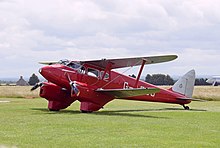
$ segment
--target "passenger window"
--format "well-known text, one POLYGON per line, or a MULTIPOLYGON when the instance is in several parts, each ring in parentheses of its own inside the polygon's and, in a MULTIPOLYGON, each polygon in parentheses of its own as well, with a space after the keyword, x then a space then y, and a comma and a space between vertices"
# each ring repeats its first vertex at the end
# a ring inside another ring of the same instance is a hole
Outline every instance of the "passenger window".
POLYGON ((99 71, 95 69, 89 68, 88 69, 88 75, 91 76, 95 77, 99 77, 99 71))
POLYGON ((84 74, 86 73, 85 69, 86 68, 82 66, 78 71, 79 73, 84 74))
MULTIPOLYGON (((109 74, 107 73, 105 73, 104 80, 109 78, 109 74)), ((101 71, 101 79, 103 77, 104 71, 101 71)))

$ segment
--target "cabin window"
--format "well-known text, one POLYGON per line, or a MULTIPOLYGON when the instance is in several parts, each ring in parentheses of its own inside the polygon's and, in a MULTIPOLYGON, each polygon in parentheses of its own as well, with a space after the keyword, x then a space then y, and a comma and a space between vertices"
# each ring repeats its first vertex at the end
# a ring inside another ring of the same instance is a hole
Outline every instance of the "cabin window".
POLYGON ((91 76, 95 77, 99 77, 99 71, 95 69, 91 68, 88 68, 88 75, 91 76))
POLYGON ((79 69, 81 66, 79 63, 71 62, 66 66, 73 68, 74 69, 79 69))
MULTIPOLYGON (((104 80, 109 79, 109 74, 107 73, 105 73, 104 80)), ((103 77, 104 71, 101 71, 101 79, 103 77)))

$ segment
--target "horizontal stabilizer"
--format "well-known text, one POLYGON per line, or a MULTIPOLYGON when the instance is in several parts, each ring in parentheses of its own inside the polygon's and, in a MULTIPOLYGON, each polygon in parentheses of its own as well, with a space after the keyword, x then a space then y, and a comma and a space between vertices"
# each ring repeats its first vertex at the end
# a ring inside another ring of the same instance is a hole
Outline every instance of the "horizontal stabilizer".
POLYGON ((153 94, 158 92, 161 90, 158 88, 135 88, 133 89, 97 89, 96 92, 100 92, 105 93, 112 95, 117 99, 119 99, 131 97, 140 96, 149 94, 153 94))
POLYGON ((178 98, 176 99, 183 100, 188 100, 195 101, 206 102, 206 100, 199 99, 193 98, 178 98))

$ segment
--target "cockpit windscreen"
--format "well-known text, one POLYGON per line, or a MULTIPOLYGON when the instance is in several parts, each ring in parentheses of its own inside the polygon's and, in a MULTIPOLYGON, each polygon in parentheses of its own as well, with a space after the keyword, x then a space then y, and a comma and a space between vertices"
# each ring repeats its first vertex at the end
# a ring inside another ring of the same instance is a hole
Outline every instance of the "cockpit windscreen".
POLYGON ((65 59, 64 60, 60 60, 59 63, 61 64, 69 67, 77 70, 81 68, 82 67, 80 63, 75 62, 65 59))
POLYGON ((70 62, 70 63, 65 66, 67 66, 77 70, 81 68, 81 65, 78 63, 74 62, 70 62))

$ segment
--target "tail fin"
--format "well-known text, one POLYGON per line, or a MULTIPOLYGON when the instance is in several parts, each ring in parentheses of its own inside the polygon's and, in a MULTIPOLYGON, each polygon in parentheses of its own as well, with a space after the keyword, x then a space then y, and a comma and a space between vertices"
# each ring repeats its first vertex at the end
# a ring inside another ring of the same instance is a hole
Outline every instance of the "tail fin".
POLYGON ((193 90, 194 90, 195 78, 195 70, 192 70, 188 72, 183 76, 175 83, 171 89, 173 90, 171 91, 177 92, 184 95, 189 98, 192 98, 193 90))

